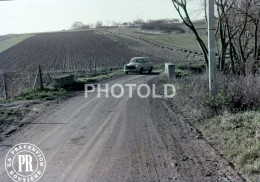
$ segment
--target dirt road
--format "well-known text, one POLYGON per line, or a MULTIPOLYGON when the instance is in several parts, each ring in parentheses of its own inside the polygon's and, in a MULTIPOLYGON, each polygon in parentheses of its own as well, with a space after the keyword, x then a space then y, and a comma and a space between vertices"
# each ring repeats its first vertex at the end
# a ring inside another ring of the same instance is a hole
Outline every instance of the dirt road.
MULTIPOLYGON (((145 99, 138 98, 136 90, 133 93, 133 98, 129 98, 127 92, 123 98, 118 99, 110 97, 108 98, 97 98, 95 93, 91 93, 88 98, 85 98, 83 93, 68 100, 54 110, 41 116, 32 124, 28 125, 18 132, 1 142, 0 162, 1 166, 0 174, 1 176, 1 181, 11 181, 4 168, 4 159, 11 146, 20 143, 31 143, 39 147, 45 155, 47 164, 45 172, 40 181, 54 182, 63 181, 73 182, 98 181, 205 181, 241 181, 240 176, 220 157, 216 155, 214 151, 204 140, 200 138, 196 130, 182 120, 180 116, 164 108, 167 103, 162 100, 149 98, 145 99)), ((130 83, 137 84, 146 83, 158 75, 128 75, 106 82, 111 85, 117 83, 125 85, 130 83)))

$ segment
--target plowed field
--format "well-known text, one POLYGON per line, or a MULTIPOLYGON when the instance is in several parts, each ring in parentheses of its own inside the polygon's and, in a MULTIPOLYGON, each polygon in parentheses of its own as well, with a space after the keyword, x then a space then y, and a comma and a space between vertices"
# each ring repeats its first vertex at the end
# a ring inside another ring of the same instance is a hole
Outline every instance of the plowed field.
POLYGON ((86 69, 93 69, 96 62, 96 67, 101 68, 111 66, 122 66, 122 62, 127 63, 131 57, 138 56, 134 52, 102 35, 91 31, 81 31, 77 32, 70 32, 48 33, 39 34, 13 46, 0 54, 0 71, 10 71, 19 70, 36 71, 38 66, 41 65, 44 70, 49 71, 54 70, 54 71, 86 69))

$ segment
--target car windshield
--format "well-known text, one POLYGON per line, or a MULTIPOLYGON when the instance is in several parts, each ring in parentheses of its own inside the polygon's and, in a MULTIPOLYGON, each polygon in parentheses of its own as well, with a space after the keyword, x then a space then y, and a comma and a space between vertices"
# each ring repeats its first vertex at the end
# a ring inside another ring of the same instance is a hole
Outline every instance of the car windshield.
POLYGON ((134 63, 148 63, 149 61, 149 59, 145 58, 142 58, 138 59, 133 59, 129 62, 134 63))

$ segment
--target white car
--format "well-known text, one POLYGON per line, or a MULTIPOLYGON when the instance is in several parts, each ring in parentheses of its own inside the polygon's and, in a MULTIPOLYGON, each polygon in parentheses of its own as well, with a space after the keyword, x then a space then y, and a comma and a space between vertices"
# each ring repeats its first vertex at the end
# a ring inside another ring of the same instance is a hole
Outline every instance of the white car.
POLYGON ((124 66, 124 71, 127 75, 130 72, 139 72, 140 74, 144 72, 142 71, 149 71, 147 72, 152 73, 153 67, 153 65, 148 58, 144 57, 135 57, 131 59, 130 63, 129 63, 125 65, 124 66))

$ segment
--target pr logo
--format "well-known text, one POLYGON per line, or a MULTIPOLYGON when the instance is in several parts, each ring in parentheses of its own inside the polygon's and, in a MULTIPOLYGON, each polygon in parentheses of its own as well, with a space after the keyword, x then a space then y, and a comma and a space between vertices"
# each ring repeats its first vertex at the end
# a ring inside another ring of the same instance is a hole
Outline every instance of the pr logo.
POLYGON ((23 172, 22 166, 23 167, 25 164, 25 172, 32 172, 34 171, 32 165, 32 156, 30 155, 18 155, 18 159, 19 171, 17 172, 23 172))
POLYGON ((46 161, 43 152, 36 146, 32 144, 26 143, 20 143, 22 144, 18 144, 11 148, 7 154, 5 161, 5 167, 7 172, 11 179, 17 182, 24 181, 38 181, 43 174, 46 166, 46 161))

